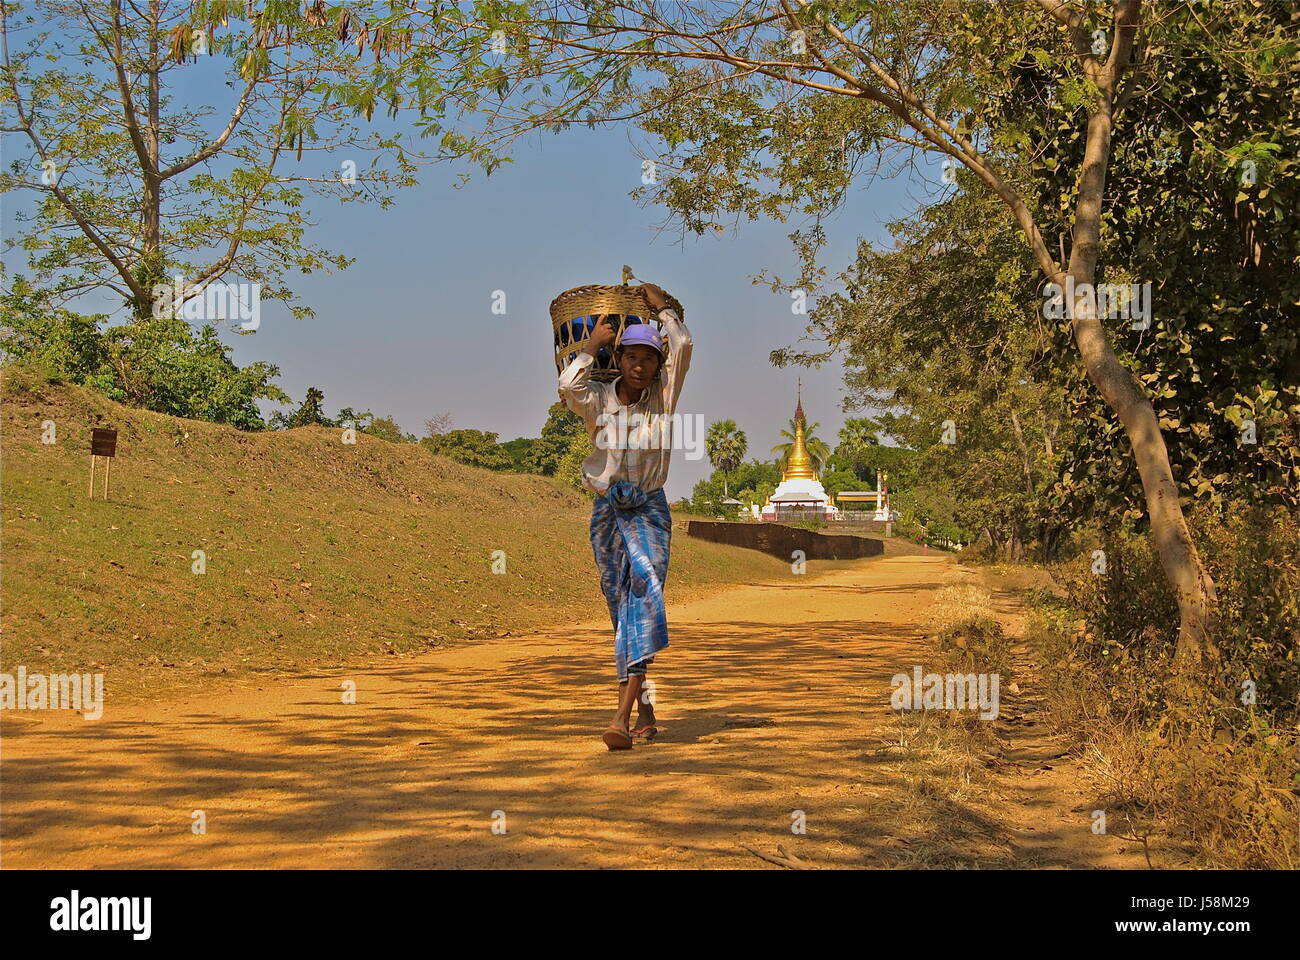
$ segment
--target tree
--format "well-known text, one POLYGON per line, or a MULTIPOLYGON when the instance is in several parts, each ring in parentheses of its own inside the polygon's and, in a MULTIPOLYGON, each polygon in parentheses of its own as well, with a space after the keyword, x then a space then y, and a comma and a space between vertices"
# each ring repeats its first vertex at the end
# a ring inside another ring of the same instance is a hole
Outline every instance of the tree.
POLYGON ((584 429, 581 433, 572 437, 568 446, 564 448, 555 465, 553 475, 556 479, 572 489, 581 491, 590 496, 591 492, 585 489, 583 480, 582 465, 585 460, 593 451, 592 441, 584 429))
POLYGON ((835 496, 844 491, 855 491, 860 486, 859 479, 852 471, 843 469, 832 469, 821 475, 820 480, 824 489, 833 500, 835 496))
POLYGON ((521 437, 501 444, 502 450, 511 458, 513 470, 517 472, 530 472, 527 466, 533 448, 537 441, 533 438, 525 438, 521 437))
POLYGON ((575 447, 581 447, 585 451, 577 463, 591 451, 590 442, 582 419, 571 412, 562 402, 556 401, 548 410, 548 414, 540 436, 531 447, 524 461, 526 470, 544 475, 555 475, 561 464, 575 447))
MULTIPOLYGON (((901 511, 927 503, 931 512, 987 534, 991 542, 1018 558, 1032 538, 1038 541, 1045 557, 1053 554, 1067 525, 1061 496, 1072 480, 1062 472, 1062 454, 1078 434, 1066 416, 1066 393, 1073 373, 1055 346, 1066 334, 1043 321, 1032 262, 1008 223, 996 216, 995 199, 988 194, 960 192, 890 226, 893 242, 882 249, 860 242, 856 261, 838 279, 845 292, 823 296, 814 312, 810 330, 845 357, 846 379, 854 405, 887 410, 869 425, 891 437, 907 449, 856 441, 842 448, 867 469, 889 472, 895 501, 901 511)), ((798 362, 809 354, 781 353, 781 362, 798 362)))
MULTIPOLYGON (((20 211, 7 247, 27 250, 32 281, 58 309, 119 298, 129 322, 103 330, 112 394, 125 402, 190 417, 204 413, 195 393, 207 387, 219 393, 238 380, 247 397, 213 405, 212 414, 229 422, 260 426, 252 398, 288 399, 268 385, 275 368, 261 363, 239 372, 225 357, 216 332, 223 321, 242 319, 241 334, 256 330, 263 301, 283 301, 299 319, 312 316, 285 281, 288 273, 344 268, 352 261, 307 243, 307 194, 389 203, 391 189, 412 183, 416 160, 397 138, 363 133, 350 118, 373 109, 374 95, 339 101, 340 89, 367 76, 359 51, 343 48, 322 2, 298 12, 294 34, 267 12, 231 2, 71 4, 42 0, 23 7, 0 1, 0 87, 4 92, 10 163, 0 175, 0 194, 22 190, 36 197, 32 214, 20 211), (197 108, 177 102, 173 90, 181 76, 207 78, 209 90, 230 92, 197 108), (317 164, 336 150, 348 157, 340 170, 317 164), (173 363, 180 356, 204 374, 186 379, 173 363), (356 168, 368 155, 375 160, 368 170, 356 168), (182 327, 191 320, 199 329, 197 337, 182 327)), ((369 39, 378 56, 395 51, 396 36, 381 30, 369 39)), ((4 296, 6 314, 15 308, 12 295, 4 296)))
POLYGON ((371 411, 359 412, 350 407, 345 407, 339 411, 338 416, 330 423, 342 427, 350 427, 366 433, 374 419, 374 415, 371 411))
POLYGON ((878 446, 880 442, 877 436, 879 426, 874 420, 867 418, 847 418, 839 433, 839 442, 834 451, 834 457, 843 462, 861 481, 875 481, 875 471, 871 466, 869 460, 871 448, 878 446))
POLYGON ((710 463, 723 472, 724 497, 728 497, 726 476, 728 472, 734 470, 742 463, 747 450, 747 439, 743 431, 739 430, 735 421, 730 419, 711 424, 706 434, 705 444, 710 463))
MULTIPOLYGON (((830 456, 830 447, 814 433, 821 423, 815 422, 804 426, 804 444, 815 471, 820 471, 830 456)), ((782 429, 779 434, 786 438, 786 442, 773 446, 770 452, 779 454, 778 462, 782 470, 786 469, 789 455, 794 445, 797 429, 796 422, 792 419, 789 423, 789 429, 782 429)))
MULTIPOLYGON (((355 111, 331 100, 339 85, 362 80, 367 72, 358 54, 339 45, 321 3, 309 6, 294 35, 264 12, 247 19, 242 5, 214 1, 182 6, 153 1, 143 4, 75 5, 41 1, 30 6, 36 17, 8 2, 0 4, 5 59, 0 74, 11 115, 4 132, 20 134, 28 146, 0 180, 0 191, 30 190, 40 197, 32 228, 14 239, 22 244, 39 238, 38 280, 61 296, 76 297, 95 290, 117 292, 140 319, 156 315, 154 284, 182 274, 181 305, 230 273, 263 286, 262 298, 289 302, 297 317, 311 316, 310 308, 296 305, 282 278, 290 267, 307 272, 350 262, 303 243, 307 220, 302 205, 305 190, 347 201, 373 198, 388 203, 390 188, 412 184, 413 159, 398 139, 363 133, 349 119, 355 111), (168 90, 186 73, 218 75, 224 65, 232 91, 224 108, 194 110, 176 104, 168 90), (392 160, 396 170, 312 170, 301 161, 338 150, 392 160), (34 30, 24 47, 12 50, 10 41, 34 30)), ((371 46, 384 49, 382 33, 371 46)))
POLYGON ((502 471, 511 469, 513 462, 509 454, 501 448, 496 433, 470 429, 459 429, 438 436, 425 438, 419 442, 433 454, 444 456, 467 465, 502 471))
MULTIPOLYGON (((1270 4, 1261 8, 1234 6, 1214 22, 1213 46, 1207 49, 1204 25, 1184 11, 1163 24, 1168 68, 1150 79, 1160 89, 1144 110, 1123 114, 1107 181, 1114 202, 1102 227, 1106 253, 1098 261, 1098 278, 1126 283, 1145 278, 1154 289, 1149 322, 1122 326, 1112 335, 1120 361, 1140 375, 1168 440, 1168 454, 1183 495, 1214 504, 1223 496, 1295 505, 1299 484, 1300 342, 1285 306, 1300 297, 1300 273, 1279 268, 1300 258, 1300 168, 1293 151, 1269 149, 1291 139, 1285 131, 1300 128, 1300 105, 1281 91, 1294 87, 1297 66, 1281 67, 1294 8, 1270 4)), ((817 329, 846 351, 856 389, 935 417, 954 414, 927 400, 970 396, 964 385, 972 375, 999 387, 965 415, 1009 428, 983 436, 1017 454, 1023 479, 1023 507, 999 522, 1022 523, 1015 516, 1036 515, 1040 542, 1049 554, 1068 517, 1092 517, 1106 529, 1144 515, 1142 485, 1119 424, 1091 384, 1074 376, 1067 352, 1071 324, 1052 322, 1041 292, 1029 282, 1035 264, 991 206, 994 195, 959 191, 908 221, 893 225, 897 248, 859 251, 858 265, 841 279, 849 298, 825 297, 815 312, 817 329), (973 370, 962 359, 973 352, 982 358, 973 370)), ((1069 203, 1085 139, 1067 135, 1070 109, 1052 98, 1053 71, 1027 55, 1009 66, 1013 83, 982 106, 994 131, 1033 127, 1032 141, 1042 146, 1028 162, 1039 189, 1034 204, 1048 235, 1069 235, 1069 203)), ((969 453, 973 434, 962 428, 958 446, 969 453)), ((977 457, 962 460, 972 475, 981 467, 977 457)), ((949 482, 937 474, 908 481, 949 482)), ((954 475, 969 490, 981 486, 954 475)))
MULTIPOLYGON (((1097 269, 1109 279, 1147 281, 1153 290, 1151 322, 1137 330, 1121 327, 1115 337, 1117 353, 1150 393, 1184 496, 1212 506, 1224 498, 1300 507, 1300 334, 1293 319, 1300 292, 1300 174, 1300 102, 1294 94, 1300 82, 1300 12, 1292 2, 1176 8, 1160 29, 1164 70, 1149 73, 1143 109, 1126 111, 1118 118, 1106 188, 1109 205, 1097 269)), ((1070 395, 1070 418, 1095 424, 1071 451, 1074 473, 1091 477, 1096 511, 1138 515, 1142 490, 1131 460, 1115 455, 1124 438, 1095 392, 1077 383, 1070 395)), ((1082 144, 1044 134, 1034 160, 1040 207, 1049 210, 1068 187, 1059 174, 1075 166, 1082 144)), ((1039 82, 1035 71, 1024 70, 1018 79, 1021 89, 1039 82)), ((1051 115, 1035 121, 1046 133, 1054 119, 1051 115)))
MULTIPOLYGON (((291 429, 306 426, 336 427, 342 425, 324 415, 324 392, 313 386, 308 388, 303 402, 293 414, 287 416, 279 412, 272 415, 270 426, 274 429, 291 429)), ((352 413, 349 409, 343 413, 352 413)))
MULTIPOLYGON (((411 434, 405 433, 392 416, 376 417, 372 415, 369 423, 362 428, 362 432, 393 443, 406 443, 415 442, 416 438, 411 434)), ((340 413, 340 421, 342 421, 342 413, 340 413)))
POLYGON ((447 432, 451 427, 453 420, 451 415, 448 411, 447 413, 439 414, 425 420, 425 437, 434 437, 447 432))

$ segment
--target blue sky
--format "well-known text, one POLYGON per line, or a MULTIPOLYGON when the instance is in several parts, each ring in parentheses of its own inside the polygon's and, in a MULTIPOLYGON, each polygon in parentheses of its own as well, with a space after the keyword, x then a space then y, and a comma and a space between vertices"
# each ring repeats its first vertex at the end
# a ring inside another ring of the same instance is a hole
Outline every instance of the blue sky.
MULTIPOLYGON (((515 145, 515 162, 457 188, 458 166, 424 167, 419 186, 399 192, 392 208, 312 198, 310 242, 357 259, 346 271, 290 278, 316 318, 298 321, 276 304, 264 304, 257 333, 229 337, 237 364, 263 359, 280 366, 280 385, 298 401, 310 385, 323 389, 330 415, 347 406, 393 417, 408 431, 422 435, 424 418, 449 411, 455 427, 495 431, 502 440, 539 434, 549 404, 556 399, 549 303, 560 291, 585 283, 616 283, 623 263, 631 265, 639 279, 657 282, 682 301, 696 347, 679 410, 711 421, 732 418, 748 436, 750 455, 765 458, 794 409, 797 377, 803 377, 804 410, 831 444, 844 420, 842 370, 837 362, 816 370, 772 367, 768 353, 801 337, 805 318, 791 313, 789 297, 750 282, 761 271, 792 277, 797 264, 787 236, 796 225, 767 221, 741 224, 737 231, 680 241, 680 231, 659 229, 664 210, 639 207, 628 195, 640 185, 641 161, 626 128, 573 129, 515 145), (507 295, 507 315, 492 314, 492 293, 499 288, 507 295)), ((848 262, 859 236, 885 240, 884 223, 915 206, 939 180, 937 165, 927 183, 913 176, 864 183, 828 226, 830 240, 823 261, 834 275, 848 262)), ((671 500, 688 494, 696 481, 712 472, 706 460, 691 461, 677 451, 666 489, 671 500)), ((30 196, 5 197, 4 227, 13 230, 13 209, 30 204, 30 196)), ((20 256, 7 256, 9 269, 24 269, 20 256)), ((193 104, 195 92, 172 91, 193 104)))

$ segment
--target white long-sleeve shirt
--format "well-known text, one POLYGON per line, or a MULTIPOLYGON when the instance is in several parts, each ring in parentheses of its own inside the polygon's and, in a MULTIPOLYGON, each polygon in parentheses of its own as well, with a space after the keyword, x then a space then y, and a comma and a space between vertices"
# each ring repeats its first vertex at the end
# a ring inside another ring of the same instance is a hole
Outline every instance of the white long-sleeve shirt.
POLYGON ((618 378, 607 384, 591 380, 590 374, 595 358, 583 349, 559 376, 559 395, 569 409, 583 419, 594 448, 582 465, 583 486, 600 496, 615 482, 628 479, 650 493, 666 483, 672 452, 671 421, 691 359, 692 341, 688 329, 672 309, 666 308, 659 313, 668 352, 656 378, 633 405, 622 405, 617 394, 618 378), (625 446, 617 434, 620 422, 630 424, 625 446))

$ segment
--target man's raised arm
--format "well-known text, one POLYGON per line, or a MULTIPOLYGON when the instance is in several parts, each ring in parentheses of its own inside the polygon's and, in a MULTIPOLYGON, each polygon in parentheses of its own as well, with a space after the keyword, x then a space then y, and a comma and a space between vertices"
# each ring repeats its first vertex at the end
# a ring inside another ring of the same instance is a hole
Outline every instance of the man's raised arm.
POLYGON ((592 384, 590 376, 598 351, 613 341, 615 334, 612 326, 605 317, 601 317, 592 333, 589 343, 561 373, 558 383, 558 392, 566 407, 589 423, 593 423, 599 411, 600 399, 592 384))
POLYGON ((670 414, 674 412, 691 359, 693 343, 689 330, 673 309, 669 307, 662 289, 653 284, 642 284, 648 302, 657 311, 668 347, 667 356, 660 376, 664 411, 670 414))

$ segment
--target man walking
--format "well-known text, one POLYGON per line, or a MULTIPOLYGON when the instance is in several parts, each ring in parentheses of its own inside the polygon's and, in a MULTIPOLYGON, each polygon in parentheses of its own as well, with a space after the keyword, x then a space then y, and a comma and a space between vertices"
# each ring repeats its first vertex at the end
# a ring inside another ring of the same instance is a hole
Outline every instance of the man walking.
POLYGON ((613 354, 620 374, 610 385, 592 381, 589 374, 599 351, 612 343, 616 335, 608 316, 601 317, 586 347, 559 377, 559 393, 566 406, 584 421, 595 449, 582 465, 583 485, 596 494, 590 529, 592 547, 615 633, 615 659, 619 685, 618 708, 602 739, 611 750, 632 748, 634 735, 649 738, 656 732, 653 704, 641 696, 649 663, 668 643, 663 588, 667 572, 671 534, 671 516, 664 490, 672 450, 671 421, 691 358, 692 343, 688 329, 668 305, 661 287, 646 283, 640 288, 663 324, 663 335, 649 322, 627 326, 613 354), (636 729, 630 727, 632 705, 638 708, 636 729))

